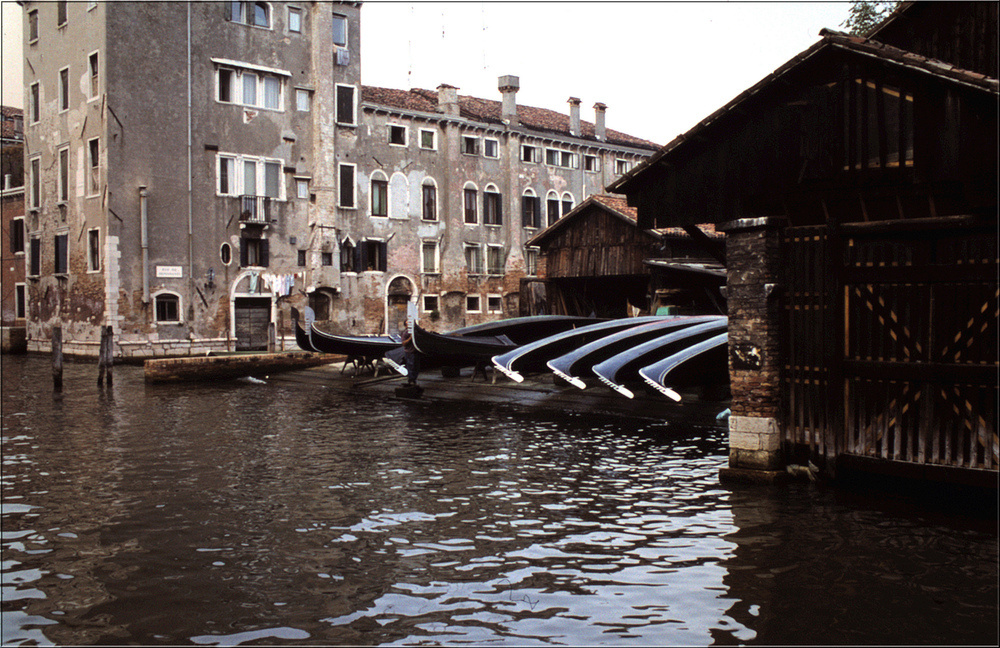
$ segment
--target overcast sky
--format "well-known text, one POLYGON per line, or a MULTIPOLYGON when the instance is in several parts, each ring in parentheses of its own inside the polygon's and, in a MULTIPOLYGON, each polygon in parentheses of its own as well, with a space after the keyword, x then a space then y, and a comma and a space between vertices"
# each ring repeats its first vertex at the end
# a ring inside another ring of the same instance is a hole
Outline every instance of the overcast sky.
MULTIPOLYGON (((593 122, 593 103, 607 103, 607 126, 663 145, 818 40, 821 27, 839 29, 848 12, 849 2, 405 2, 369 0, 362 7, 362 80, 364 84, 404 89, 412 87, 435 89, 441 82, 459 87, 459 93, 498 100, 497 77, 510 74, 520 77, 519 104, 568 112, 567 100, 571 95, 582 99, 582 118, 593 122)), ((3 104, 21 107, 23 100, 20 75, 21 9, 11 0, 3 0, 3 104)))

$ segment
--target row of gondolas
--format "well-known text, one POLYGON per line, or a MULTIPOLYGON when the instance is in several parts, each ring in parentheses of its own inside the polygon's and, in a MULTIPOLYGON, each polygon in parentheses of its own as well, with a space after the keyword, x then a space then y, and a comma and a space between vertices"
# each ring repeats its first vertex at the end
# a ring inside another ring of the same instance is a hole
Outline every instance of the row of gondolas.
MULTIPOLYGON (((602 383, 626 397, 634 398, 636 388, 648 387, 676 401, 681 400, 680 392, 688 388, 723 384, 728 381, 727 317, 717 315, 695 316, 649 316, 609 319, 551 315, 513 318, 466 327, 446 333, 435 333, 414 325, 413 339, 423 369, 438 367, 482 367, 490 365, 514 381, 522 382, 527 375, 550 372, 581 390, 602 383)), ((294 312, 297 345, 306 351, 339 354, 367 364, 383 360, 401 374, 406 375, 400 338, 396 336, 362 335, 358 336, 334 335, 323 331, 310 321, 303 328, 294 312)))

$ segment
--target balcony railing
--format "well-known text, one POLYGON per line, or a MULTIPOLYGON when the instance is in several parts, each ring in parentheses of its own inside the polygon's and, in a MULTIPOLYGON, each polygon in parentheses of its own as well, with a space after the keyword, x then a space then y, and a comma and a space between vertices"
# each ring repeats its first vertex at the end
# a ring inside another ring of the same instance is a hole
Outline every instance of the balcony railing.
POLYGON ((266 225, 271 221, 272 211, 272 201, 271 197, 251 195, 244 195, 238 197, 240 213, 240 223, 266 225))

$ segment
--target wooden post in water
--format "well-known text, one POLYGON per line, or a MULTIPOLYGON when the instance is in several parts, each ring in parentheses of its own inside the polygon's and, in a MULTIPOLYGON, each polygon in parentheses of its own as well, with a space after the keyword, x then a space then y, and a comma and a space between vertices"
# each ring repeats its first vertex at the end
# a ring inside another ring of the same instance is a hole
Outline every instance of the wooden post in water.
POLYGON ((275 353, 276 345, 276 326, 273 321, 268 323, 268 331, 267 352, 271 354, 275 353))
POLYGON ((61 327, 54 327, 51 334, 52 354, 52 370, 54 391, 58 393, 62 391, 63 383, 62 377, 63 371, 62 336, 61 327))
POLYGON ((109 325, 102 328, 99 356, 99 368, 98 385, 103 385, 106 376, 108 387, 112 386, 113 382, 113 375, 112 371, 113 363, 113 328, 109 325))

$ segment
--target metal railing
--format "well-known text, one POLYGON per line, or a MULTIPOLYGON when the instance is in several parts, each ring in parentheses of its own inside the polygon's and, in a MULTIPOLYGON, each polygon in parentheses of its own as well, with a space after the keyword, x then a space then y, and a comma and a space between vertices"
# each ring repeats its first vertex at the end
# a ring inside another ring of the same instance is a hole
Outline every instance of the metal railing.
POLYGON ((254 224, 266 224, 270 222, 272 213, 271 208, 272 199, 265 196, 248 195, 238 196, 240 215, 240 222, 254 224))

